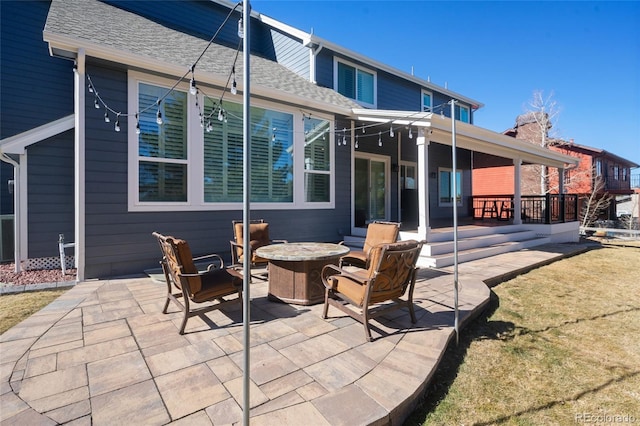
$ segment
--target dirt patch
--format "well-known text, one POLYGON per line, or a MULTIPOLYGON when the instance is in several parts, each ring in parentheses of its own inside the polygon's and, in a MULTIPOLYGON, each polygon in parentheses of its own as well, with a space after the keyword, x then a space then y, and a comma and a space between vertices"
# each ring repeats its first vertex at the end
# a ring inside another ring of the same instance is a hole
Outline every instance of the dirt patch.
POLYGON ((14 263, 0 264, 0 283, 4 284, 13 285, 39 284, 46 283, 69 282, 76 281, 76 269, 68 269, 66 274, 63 276, 61 269, 41 270, 36 270, 22 271, 18 273, 14 272, 14 263))

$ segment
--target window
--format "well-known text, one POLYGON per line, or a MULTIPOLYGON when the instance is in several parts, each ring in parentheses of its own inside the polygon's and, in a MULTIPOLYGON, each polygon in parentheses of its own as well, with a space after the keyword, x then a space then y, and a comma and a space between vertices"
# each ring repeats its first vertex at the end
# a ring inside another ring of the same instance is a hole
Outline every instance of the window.
MULTIPOLYGON (((219 121, 218 93, 213 89, 207 90, 207 98, 200 93, 197 99, 188 93, 187 85, 179 85, 168 94, 173 82, 130 70, 129 77, 129 111, 140 111, 139 120, 140 133, 136 134, 136 119, 128 119, 129 155, 129 211, 233 210, 242 208, 244 181, 243 158, 243 120, 241 103, 223 101, 225 116, 219 121), (156 115, 159 109, 163 123, 158 125, 156 115), (201 124, 200 116, 206 117, 201 124)), ((262 100, 252 100, 251 115, 251 201, 266 209, 333 208, 335 202, 334 131, 331 116, 304 117, 300 109, 262 100)))
POLYGON ((336 69, 335 79, 336 83, 336 90, 341 94, 368 106, 375 106, 376 102, 376 76, 374 73, 344 62, 337 62, 335 69, 336 69))
POLYGON ((139 91, 139 108, 141 112, 139 117, 140 133, 138 137, 138 173, 139 185, 138 200, 142 202, 149 201, 153 202, 164 201, 168 202, 187 201, 187 134, 186 111, 187 107, 186 96, 184 92, 174 91, 166 97, 159 107, 155 107, 156 101, 166 93, 166 89, 146 84, 140 84, 139 91), (159 110, 164 124, 158 125, 156 114, 159 110))
POLYGON ((304 136, 305 143, 304 156, 305 160, 304 175, 304 190, 306 202, 330 202, 330 174, 331 168, 329 140, 327 133, 330 127, 329 121, 312 118, 304 119, 304 136))
POLYGON ((468 107, 460 105, 456 105, 455 108, 456 119, 463 122, 468 123, 470 122, 470 111, 468 107))
POLYGON ((433 107, 432 100, 432 93, 423 90, 422 95, 422 111, 425 112, 431 112, 433 107))
POLYGON ((602 160, 600 159, 596 159, 596 176, 598 177, 602 176, 602 160))
MULTIPOLYGON (((251 139, 251 202, 279 203, 284 202, 293 203, 293 115, 252 106, 251 111, 252 130, 251 139)), ((243 198, 243 132, 242 105, 224 101, 222 106, 228 116, 223 121, 217 120, 217 113, 214 111, 210 127, 205 126, 204 135, 204 202, 241 202, 243 198)), ((217 106, 206 97, 204 114, 207 118, 217 106)))
POLYGON ((619 180, 619 167, 620 166, 616 165, 614 166, 613 167, 613 177, 615 180, 619 180))
MULTIPOLYGON (((453 176, 452 169, 439 168, 439 206, 453 206, 453 176)), ((456 170, 456 197, 458 206, 462 205, 462 170, 456 170)))

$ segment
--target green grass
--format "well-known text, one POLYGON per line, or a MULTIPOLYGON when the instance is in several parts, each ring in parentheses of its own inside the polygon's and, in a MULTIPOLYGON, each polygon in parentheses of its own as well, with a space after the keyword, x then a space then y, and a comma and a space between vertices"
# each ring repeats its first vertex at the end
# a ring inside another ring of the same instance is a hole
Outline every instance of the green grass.
POLYGON ((433 425, 506 424, 510 425, 575 424, 579 416, 617 415, 634 417, 640 423, 640 251, 636 248, 607 247, 590 251, 537 269, 494 287, 490 307, 487 313, 463 330, 459 346, 449 348, 421 406, 407 421, 408 425, 418 424, 433 425))

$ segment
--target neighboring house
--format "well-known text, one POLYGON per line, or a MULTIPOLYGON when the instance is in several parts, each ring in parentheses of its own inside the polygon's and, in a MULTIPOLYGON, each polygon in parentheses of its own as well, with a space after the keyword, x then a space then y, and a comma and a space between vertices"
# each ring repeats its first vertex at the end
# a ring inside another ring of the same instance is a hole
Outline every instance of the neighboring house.
MULTIPOLYGON (((572 140, 566 141, 541 135, 543 119, 536 119, 533 112, 517 116, 515 127, 504 132, 508 135, 538 145, 542 139, 550 150, 578 158, 579 164, 563 170, 561 180, 557 170, 542 171, 541 165, 533 165, 522 169, 520 178, 523 195, 538 195, 547 193, 556 194, 560 192, 580 195, 579 213, 583 211, 584 205, 593 192, 595 198, 613 197, 613 201, 608 206, 607 212, 603 212, 602 219, 616 219, 616 199, 625 200, 633 193, 631 169, 640 167, 635 163, 602 149, 576 144, 572 140)), ((505 185, 505 176, 507 183, 514 175, 514 166, 507 165, 488 169, 473 169, 473 192, 475 196, 504 195, 512 193, 509 185, 505 185)), ((547 132, 551 127, 549 123, 547 132)))
MULTIPOLYGON (((79 0, 44 2, 2 2, 2 130, 0 146, 3 161, 12 165, 20 178, 16 186, 16 258, 27 265, 57 256, 58 234, 74 242, 79 279, 138 273, 158 265, 159 251, 150 233, 155 230, 187 239, 195 252, 229 253, 232 220, 242 218, 242 56, 237 50, 239 9, 229 14, 238 5, 224 0, 159 2, 79 0), (15 123, 4 125, 10 110, 15 123), (210 38, 221 27, 218 37, 209 45, 210 38), (234 80, 239 95, 230 94, 234 80)), ((433 239, 437 223, 450 223, 455 199, 460 217, 471 217, 473 210, 471 173, 478 156, 488 165, 533 163, 560 170, 576 163, 571 157, 472 125, 474 112, 481 103, 254 12, 251 21, 251 140, 252 146, 251 217, 269 220, 273 236, 291 241, 336 241, 366 233, 366 225, 373 220, 403 221, 403 238, 433 239), (456 135, 458 188, 452 189, 452 142, 456 135)), ((577 238, 577 224, 563 230, 565 239, 577 238)), ((515 178, 511 185, 517 202, 520 190, 515 178)))

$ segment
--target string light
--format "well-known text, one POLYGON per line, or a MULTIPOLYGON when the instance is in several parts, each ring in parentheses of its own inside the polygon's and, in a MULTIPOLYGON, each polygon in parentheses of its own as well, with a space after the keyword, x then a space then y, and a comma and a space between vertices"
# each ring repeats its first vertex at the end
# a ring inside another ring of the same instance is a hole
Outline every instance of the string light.
POLYGON ((114 128, 116 132, 120 132, 120 124, 119 119, 120 117, 120 113, 118 113, 116 117, 115 125, 114 128))
POLYGON ((394 136, 394 134, 393 125, 391 125, 389 133, 389 135, 392 139, 394 136))
POLYGON ((190 88, 189 90, 191 95, 197 95, 197 91, 196 82, 195 80, 192 75, 192 77, 190 80, 190 88))
POLYGON ((108 110, 105 109, 104 119, 105 123, 109 123, 110 122, 110 118, 108 114, 108 110))
POLYGON ((241 17, 240 20, 238 22, 238 37, 241 39, 245 38, 244 37, 243 19, 241 17))
POLYGON ((384 146, 383 145, 381 137, 381 132, 379 132, 378 145, 380 147, 384 146))
POLYGON ((237 93, 237 86, 235 70, 235 63, 232 67, 232 83, 231 90, 230 90, 232 95, 236 95, 237 93))
POLYGON ((138 136, 141 132, 139 121, 139 117, 138 113, 135 114, 136 122, 136 127, 135 129, 137 135, 138 133, 138 136))
POLYGON ((98 98, 97 93, 96 91, 96 96, 94 102, 94 106, 97 110, 98 108, 99 110, 100 106, 98 98))
POLYGON ((408 136, 410 140, 411 139, 413 138, 412 130, 412 127, 410 125, 409 130, 408 136))
POLYGON ((358 149, 359 147, 359 135, 356 134, 355 143, 355 148, 358 149))
POLYGON ((94 90, 91 84, 89 82, 88 87, 88 92, 90 93, 94 93, 94 90))
POLYGON ((163 120, 161 111, 160 107, 161 101, 159 100, 157 101, 158 109, 156 115, 156 122, 158 125, 162 125, 163 124, 163 120))

